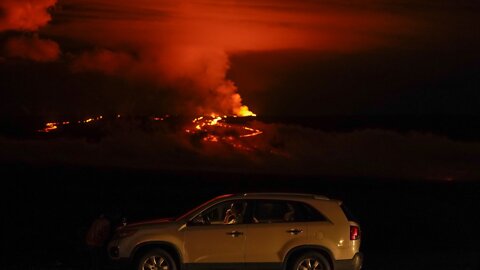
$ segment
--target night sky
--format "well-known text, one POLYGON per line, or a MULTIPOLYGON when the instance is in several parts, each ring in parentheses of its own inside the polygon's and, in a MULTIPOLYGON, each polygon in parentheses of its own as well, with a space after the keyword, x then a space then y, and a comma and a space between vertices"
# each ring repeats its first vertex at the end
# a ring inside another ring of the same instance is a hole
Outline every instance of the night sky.
POLYGON ((479 101, 480 39, 476 25, 480 6, 477 1, 392 0, 388 1, 303 1, 277 0, 247 1, 99 0, 3 0, 0 5, 0 85, 1 159, 5 162, 50 163, 171 169, 195 169, 274 172, 448 180, 460 179, 477 180, 480 174, 476 168, 480 159, 479 101), (248 115, 252 112, 258 116, 250 125, 263 131, 263 135, 246 142, 255 151, 248 153, 220 144, 215 145, 192 142, 191 138, 179 134, 178 128, 149 132, 138 130, 138 123, 118 123, 101 128, 101 140, 85 140, 82 135, 71 138, 41 139, 29 135, 47 122, 77 120, 100 115, 142 117, 165 114, 191 118, 203 115, 248 115))

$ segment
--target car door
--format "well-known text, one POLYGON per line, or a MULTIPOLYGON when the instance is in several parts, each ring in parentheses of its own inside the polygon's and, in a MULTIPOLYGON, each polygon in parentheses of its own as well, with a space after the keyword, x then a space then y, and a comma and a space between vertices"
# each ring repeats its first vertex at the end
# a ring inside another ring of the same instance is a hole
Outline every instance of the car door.
POLYGON ((284 201, 280 200, 256 200, 253 206, 252 213, 252 223, 247 225, 248 236, 246 240, 245 251, 245 256, 246 266, 251 269, 262 267, 266 269, 272 269, 276 268, 280 269, 284 254, 292 248, 304 244, 307 234, 307 228, 306 223, 300 220, 295 220, 299 213, 295 213, 295 202, 284 201))
POLYGON ((246 226, 243 220, 247 206, 247 201, 239 200, 233 200, 220 203, 212 206, 195 217, 186 226, 184 247, 185 253, 185 260, 188 269, 241 269, 244 265, 244 251, 246 235, 246 226), (227 216, 235 205, 242 208, 237 215, 238 220, 234 222, 226 220, 227 216))

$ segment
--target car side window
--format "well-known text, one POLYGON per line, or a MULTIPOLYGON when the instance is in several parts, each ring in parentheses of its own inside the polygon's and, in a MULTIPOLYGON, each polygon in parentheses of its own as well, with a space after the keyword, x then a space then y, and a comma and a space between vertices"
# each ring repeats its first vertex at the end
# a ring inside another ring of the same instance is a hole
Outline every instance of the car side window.
POLYGON ((288 214, 288 210, 286 202, 270 200, 258 200, 254 208, 253 215, 253 223, 274 223, 285 222, 285 219, 288 214))
POLYGON ((235 201, 229 201, 220 203, 213 206, 207 209, 200 214, 192 220, 195 225, 221 225, 242 224, 244 221, 245 214, 247 206, 247 201, 237 200, 235 201))
POLYGON ((253 218, 252 216, 253 223, 271 223, 294 222, 317 221, 324 221, 327 219, 325 217, 312 207, 304 203, 300 202, 293 201, 271 200, 258 200, 255 205, 253 212, 253 218))

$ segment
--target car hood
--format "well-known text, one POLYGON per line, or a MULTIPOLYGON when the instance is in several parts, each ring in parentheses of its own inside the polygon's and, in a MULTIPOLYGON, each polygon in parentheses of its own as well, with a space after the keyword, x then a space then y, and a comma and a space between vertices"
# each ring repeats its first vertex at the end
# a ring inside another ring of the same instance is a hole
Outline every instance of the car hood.
POLYGON ((175 221, 175 219, 173 218, 162 218, 160 219, 152 219, 135 222, 127 224, 124 228, 134 228, 143 226, 148 225, 155 225, 171 223, 175 221))

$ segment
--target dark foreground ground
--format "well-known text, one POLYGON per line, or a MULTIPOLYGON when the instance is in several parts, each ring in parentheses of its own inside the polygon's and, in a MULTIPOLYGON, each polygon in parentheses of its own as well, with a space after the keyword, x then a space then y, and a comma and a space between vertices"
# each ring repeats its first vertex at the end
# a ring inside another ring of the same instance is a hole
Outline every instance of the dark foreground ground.
POLYGON ((261 175, 196 172, 168 172, 83 168, 59 166, 41 167, 3 163, 0 167, 1 183, 1 269, 83 269, 88 261, 83 241, 84 234, 92 219, 102 211, 116 209, 131 221, 148 218, 175 216, 204 201, 220 194, 259 191, 283 191, 317 193, 344 200, 360 220, 363 230, 363 251, 366 257, 364 269, 371 270, 418 269, 450 269, 467 270, 480 269, 479 223, 480 203, 480 182, 446 182, 400 181, 386 179, 334 178, 326 177, 261 175))

